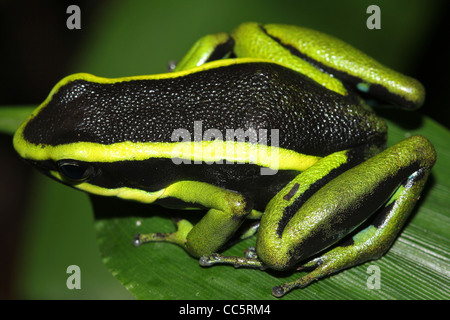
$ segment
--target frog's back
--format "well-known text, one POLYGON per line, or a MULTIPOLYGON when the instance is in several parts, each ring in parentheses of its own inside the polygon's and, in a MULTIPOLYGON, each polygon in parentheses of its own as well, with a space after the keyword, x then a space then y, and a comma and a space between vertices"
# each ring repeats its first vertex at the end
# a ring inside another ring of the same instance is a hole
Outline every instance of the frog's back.
POLYGON ((227 136, 227 131, 271 129, 279 129, 279 141, 272 141, 269 133, 267 142, 259 140, 257 142, 275 145, 304 154, 320 156, 363 144, 382 145, 385 139, 386 128, 383 122, 366 107, 361 106, 357 98, 339 95, 320 86, 308 78, 276 64, 266 63, 247 63, 230 65, 172 78, 123 81, 112 83, 100 83, 81 80, 75 80, 59 88, 48 105, 28 124, 24 134, 30 142, 34 140, 54 145, 83 141, 108 144, 126 141, 139 142, 172 142, 175 130, 186 129, 194 140, 194 130, 205 132, 210 129, 220 132, 224 140, 227 136))

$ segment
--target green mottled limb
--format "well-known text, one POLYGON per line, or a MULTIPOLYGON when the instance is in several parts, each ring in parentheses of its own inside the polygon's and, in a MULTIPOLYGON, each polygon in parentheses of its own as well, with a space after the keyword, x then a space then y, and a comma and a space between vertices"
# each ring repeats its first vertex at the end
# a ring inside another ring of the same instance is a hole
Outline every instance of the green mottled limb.
POLYGON ((260 224, 260 228, 258 232, 257 247, 258 255, 270 268, 278 270, 285 270, 291 266, 292 256, 296 250, 296 247, 301 243, 305 236, 310 231, 308 224, 304 226, 301 220, 309 219, 320 222, 321 216, 318 208, 312 209, 308 207, 304 211, 303 206, 310 202, 316 205, 321 205, 325 202, 327 198, 319 195, 316 200, 306 202, 298 208, 294 215, 290 217, 286 210, 300 205, 296 204, 304 198, 306 193, 310 192, 312 187, 317 188, 324 184, 322 179, 330 176, 331 172, 348 163, 348 151, 342 151, 327 156, 320 160, 315 164, 297 176, 270 201, 265 210, 265 214, 262 218, 260 224), (281 222, 285 221, 285 227, 280 229, 281 222))
POLYGON ((210 208, 206 214, 198 223, 193 226, 182 220, 177 224, 178 230, 174 233, 164 235, 159 234, 148 236, 140 235, 141 239, 146 242, 153 241, 165 241, 177 244, 181 246, 190 254, 195 257, 200 257, 204 255, 209 255, 217 251, 226 243, 252 211, 252 204, 243 195, 201 182, 189 181, 181 181, 173 184, 166 189, 162 197, 175 198, 180 200, 195 207, 197 205, 203 207, 210 208))
POLYGON ((166 233, 158 233, 137 234, 134 239, 134 245, 137 246, 141 245, 145 243, 154 242, 167 242, 175 244, 183 247, 185 246, 186 238, 190 231, 192 230, 193 226, 188 220, 182 219, 175 221, 176 228, 176 232, 166 233))
POLYGON ((364 91, 368 91, 379 98, 383 98, 394 101, 405 108, 416 108, 422 106, 425 96, 425 90, 421 83, 414 79, 393 70, 385 66, 366 54, 341 40, 321 32, 296 26, 272 24, 264 26, 267 34, 276 39, 285 45, 297 49, 300 54, 318 63, 329 70, 332 74, 336 72, 335 76, 344 80, 349 80, 351 77, 351 82, 357 82, 357 88, 365 87, 364 91))
POLYGON ((276 296, 281 296, 295 288, 302 288, 314 281, 331 274, 367 261, 380 258, 390 247, 403 227, 406 220, 419 199, 436 157, 433 146, 423 137, 415 136, 387 150, 384 155, 395 156, 402 149, 415 144, 412 158, 422 164, 411 172, 408 178, 395 190, 390 198, 383 207, 378 210, 370 225, 357 233, 349 240, 307 263, 302 267, 317 267, 305 276, 293 281, 274 288, 272 293, 276 296))
POLYGON ((265 216, 261 220, 257 249, 259 257, 273 269, 281 270, 292 267, 300 261, 305 259, 334 244, 361 224, 388 200, 389 198, 406 179, 418 169, 423 168, 428 172, 434 164, 435 158, 435 152, 433 147, 427 139, 421 136, 413 136, 386 150, 338 176, 322 187, 305 201, 285 225, 282 231, 279 227, 279 222, 286 218, 283 214, 285 205, 276 203, 283 200, 277 196, 267 207, 265 216))
POLYGON ((269 24, 265 25, 252 22, 242 24, 233 31, 232 36, 236 40, 235 52, 238 57, 248 57, 268 59, 277 62, 306 75, 321 85, 345 96, 347 91, 341 81, 348 82, 365 92, 382 99, 393 102, 407 109, 412 109, 422 106, 425 96, 425 90, 421 83, 414 79, 388 68, 366 54, 341 40, 327 34, 314 30, 297 26, 276 24, 269 24))

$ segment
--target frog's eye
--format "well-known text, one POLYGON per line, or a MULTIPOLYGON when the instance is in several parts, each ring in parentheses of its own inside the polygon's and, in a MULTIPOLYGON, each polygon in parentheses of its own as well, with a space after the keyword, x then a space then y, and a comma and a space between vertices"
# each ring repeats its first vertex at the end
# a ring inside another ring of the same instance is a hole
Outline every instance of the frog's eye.
POLYGON ((91 177, 94 173, 94 167, 89 164, 72 160, 59 160, 57 164, 60 174, 66 179, 71 182, 76 183, 80 183, 86 180, 91 177))

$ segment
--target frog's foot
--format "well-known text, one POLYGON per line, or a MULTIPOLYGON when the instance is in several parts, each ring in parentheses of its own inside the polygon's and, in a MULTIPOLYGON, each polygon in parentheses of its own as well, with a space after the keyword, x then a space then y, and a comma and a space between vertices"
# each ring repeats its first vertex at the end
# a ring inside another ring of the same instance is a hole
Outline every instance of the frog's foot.
MULTIPOLYGON (((281 285, 273 287, 272 294, 277 297, 281 297, 296 288, 304 288, 313 282, 322 278, 359 264, 381 257, 387 250, 389 245, 383 241, 378 241, 373 236, 369 245, 367 240, 352 244, 339 246, 323 255, 308 262, 297 268, 297 271, 304 271, 314 269, 307 274, 293 281, 285 283, 281 285)), ((365 233, 371 233, 373 229, 369 228, 361 232, 365 233)))
POLYGON ((145 243, 152 242, 167 242, 176 244, 184 248, 186 242, 187 234, 192 230, 193 226, 188 220, 184 219, 173 219, 176 226, 176 231, 169 233, 155 233, 139 234, 135 235, 133 242, 134 246, 139 246, 145 243))
POLYGON ((211 255, 205 256, 200 257, 199 261, 200 265, 204 267, 208 267, 219 264, 225 264, 232 265, 236 268, 243 267, 255 268, 263 270, 267 268, 261 260, 257 257, 255 248, 250 246, 245 253, 245 257, 231 256, 226 256, 216 253, 211 255))
MULTIPOLYGON (((324 256, 323 257, 317 258, 297 268, 297 271, 301 271, 304 269, 315 269, 308 274, 294 281, 283 284, 272 288, 272 294, 277 297, 281 297, 290 291, 296 288, 304 288, 312 282, 330 274, 331 273, 336 272, 336 268, 341 269, 343 265, 333 265, 333 258, 330 259, 324 256)), ((243 267, 264 270, 268 268, 256 255, 256 251, 254 247, 250 247, 245 253, 245 257, 229 256, 225 256, 217 253, 207 256, 202 256, 199 260, 200 265, 204 267, 209 267, 214 265, 223 264, 232 265, 236 268, 243 267)))
POLYGON ((310 272, 306 275, 295 280, 272 288, 272 294, 276 297, 281 297, 292 290, 297 288, 301 289, 307 286, 313 282, 347 267, 343 265, 334 265, 332 261, 326 261, 326 263, 322 257, 313 260, 297 268, 297 271, 302 271, 305 269, 309 269, 314 268, 314 270, 310 272))

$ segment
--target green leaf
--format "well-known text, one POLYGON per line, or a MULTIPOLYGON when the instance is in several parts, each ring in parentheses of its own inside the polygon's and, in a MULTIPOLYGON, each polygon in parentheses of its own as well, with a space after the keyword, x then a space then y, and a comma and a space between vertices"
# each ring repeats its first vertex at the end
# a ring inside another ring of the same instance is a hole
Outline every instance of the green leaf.
POLYGON ((36 107, 34 106, 16 106, 14 107, 0 107, 0 133, 13 134, 20 124, 36 107))

